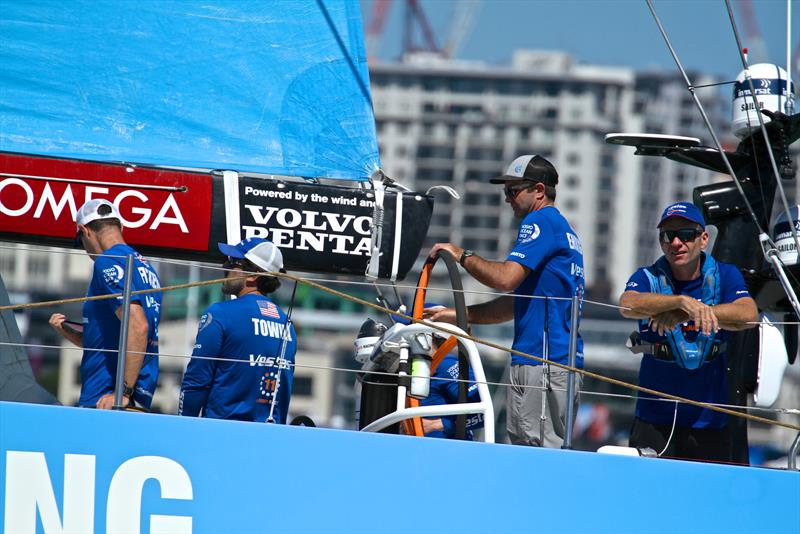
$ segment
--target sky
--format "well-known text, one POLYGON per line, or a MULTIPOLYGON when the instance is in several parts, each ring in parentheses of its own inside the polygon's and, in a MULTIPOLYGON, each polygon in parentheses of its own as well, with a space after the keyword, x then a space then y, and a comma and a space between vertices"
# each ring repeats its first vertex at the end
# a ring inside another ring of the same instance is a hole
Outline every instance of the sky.
MULTIPOLYGON (((514 50, 522 48, 569 51, 579 63, 633 67, 639 69, 676 69, 675 64, 644 0, 480 0, 473 21, 472 28, 465 38, 456 57, 460 59, 476 59, 499 65, 509 63, 514 50)), ((730 79, 734 78, 742 68, 724 0, 654 0, 655 8, 679 57, 685 68, 730 79)), ((768 56, 764 58, 753 57, 752 53, 757 45, 747 36, 739 0, 732 0, 737 25, 744 46, 751 48, 750 64, 765 60, 786 67, 786 0, 753 0, 752 4, 768 56)), ((404 5, 403 0, 393 0, 377 56, 387 61, 396 59, 401 52, 404 5)), ((447 39, 457 3, 465 0, 420 0, 440 46, 447 39)), ((800 42, 800 1, 792 2, 792 52, 800 42)), ((372 0, 361 0, 365 26, 369 23, 372 0)))

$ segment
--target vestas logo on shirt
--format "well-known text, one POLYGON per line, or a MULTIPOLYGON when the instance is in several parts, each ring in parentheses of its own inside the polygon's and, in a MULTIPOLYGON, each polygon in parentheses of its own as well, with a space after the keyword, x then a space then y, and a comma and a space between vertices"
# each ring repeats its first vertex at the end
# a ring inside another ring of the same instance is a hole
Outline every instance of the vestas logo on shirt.
POLYGON ((626 284, 626 288, 633 288, 638 287, 638 283, 633 281, 631 281, 626 284))
POLYGON ((111 267, 107 268, 102 271, 102 275, 105 283, 110 284, 115 284, 120 282, 124 277, 124 270, 121 266, 117 265, 112 265, 111 267))

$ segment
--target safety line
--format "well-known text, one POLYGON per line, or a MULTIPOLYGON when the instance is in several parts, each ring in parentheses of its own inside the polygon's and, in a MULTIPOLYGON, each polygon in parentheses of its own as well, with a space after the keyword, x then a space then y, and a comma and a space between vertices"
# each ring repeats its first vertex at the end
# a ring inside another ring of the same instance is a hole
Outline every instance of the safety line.
MULTIPOLYGON (((463 334, 439 326, 423 319, 418 319, 316 283, 304 278, 286 273, 267 273, 268 275, 287 279, 310 286, 352 302, 358 303, 384 313, 388 313, 415 323, 421 324, 449 335, 471 340, 476 343, 510 353, 528 359, 578 373, 595 379, 637 391, 673 400, 677 400, 698 407, 768 424, 772 424, 800 431, 800 426, 777 422, 748 414, 743 414, 735 411, 644 387, 549 360, 467 334, 463 334)), ((0 306, 0 311, 18 309, 51 306, 58 303, 67 303, 106 299, 120 297, 121 293, 91 297, 86 297, 17 305, 0 306)), ((211 285, 224 282, 226 278, 211 280, 136 291, 131 294, 143 294, 197 286, 211 285)), ((262 272, 252 272, 242 271, 243 276, 228 279, 242 279, 255 274, 266 274, 262 272)))
MULTIPOLYGON (((381 371, 346 368, 320 365, 294 363, 286 362, 286 365, 294 368, 323 370, 361 375, 367 374, 390 377, 396 377, 397 373, 381 371)), ((235 359, 218 356, 198 356, 179 354, 131 351, 127 353, 145 356, 154 356, 181 359, 193 359, 234 363, 250 364, 248 360, 235 359)), ((505 382, 469 380, 464 380, 453 378, 430 376, 431 381, 476 384, 484 384, 488 386, 507 387, 513 386, 528 389, 544 391, 549 388, 538 385, 513 384, 505 382)), ((800 416, 800 408, 773 408, 717 403, 707 403, 710 405, 733 409, 757 411, 778 414, 795 415, 800 416)), ((45 349, 83 351, 80 347, 65 345, 52 345, 0 342, 0 346, 14 346, 45 349)), ((640 397, 627 394, 584 390, 580 390, 579 394, 584 395, 635 400, 639 401, 640 397)), ((670 399, 660 398, 641 399, 648 402, 682 402, 670 399)), ((91 349, 97 352, 118 353, 118 349, 91 349)), ((566 392, 566 388, 551 387, 552 391, 566 392)), ((390 383, 377 383, 373 385, 388 386, 395 386, 390 383)))
MULTIPOLYGON (((496 297, 505 296, 516 298, 571 301, 573 299, 566 297, 528 295, 480 290, 454 290, 450 288, 438 287, 428 287, 426 291, 434 291, 451 293, 456 292, 473 295, 487 295, 496 297)), ((341 280, 309 277, 302 279, 319 283, 321 282, 344 285, 358 285, 390 287, 398 287, 402 289, 419 289, 417 285, 364 282, 353 280, 341 280)), ((211 270, 229 272, 230 270, 215 265, 199 262, 143 256, 146 261, 153 263, 164 263, 172 265, 189 266, 196 266, 211 270)), ((25 250, 60 254, 74 254, 85 255, 83 251, 70 251, 50 250, 42 248, 19 246, 8 246, 0 245, 0 249, 25 250)), ((582 298, 581 303, 620 310, 635 311, 631 308, 582 298)), ((770 321, 774 325, 800 325, 800 321, 770 321)), ((179 289, 193 286, 184 284, 183 285, 165 286, 163 290, 179 289)), ((760 321, 741 323, 756 326, 762 324, 760 321)), ((124 258, 128 256, 106 255, 106 257, 117 258, 124 258)), ((201 282, 197 285, 207 285, 215 282, 211 281, 206 283, 201 282)), ((389 315, 399 315, 394 311, 389 315)), ((57 303, 60 301, 46 301, 57 303)), ((264 274, 262 273, 249 273, 253 274, 264 274)), ((116 297, 122 294, 115 294, 116 297)))

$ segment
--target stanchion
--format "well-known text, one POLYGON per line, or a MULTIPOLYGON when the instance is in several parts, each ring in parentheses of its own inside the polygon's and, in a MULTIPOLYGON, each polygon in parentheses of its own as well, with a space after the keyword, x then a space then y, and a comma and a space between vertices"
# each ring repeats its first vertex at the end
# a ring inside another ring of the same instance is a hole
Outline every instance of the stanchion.
POLYGON ((128 328, 130 315, 131 293, 132 280, 133 276, 133 255, 128 254, 126 262, 125 281, 123 295, 123 315, 120 328, 120 335, 116 375, 114 405, 113 410, 121 410, 125 409, 122 405, 122 400, 125 384, 124 380, 128 333, 128 328))
MULTIPOLYGON (((575 404, 574 400, 575 380, 575 371, 570 369, 568 376, 566 393, 567 397, 566 414, 564 441, 562 448, 567 449, 571 448, 575 404)), ((580 301, 577 294, 572 296, 571 307, 571 323, 569 345, 569 358, 568 365, 572 368, 576 366, 577 350, 578 326, 580 306, 580 301)))
POLYGON ((800 445, 800 433, 798 433, 789 451, 788 456, 788 470, 796 470, 797 468, 796 459, 800 445))

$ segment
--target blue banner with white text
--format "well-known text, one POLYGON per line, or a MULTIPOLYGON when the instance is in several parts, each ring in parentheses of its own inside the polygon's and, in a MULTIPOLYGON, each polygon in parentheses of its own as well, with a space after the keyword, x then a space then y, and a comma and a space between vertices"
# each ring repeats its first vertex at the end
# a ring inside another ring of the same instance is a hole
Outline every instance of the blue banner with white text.
POLYGON ((618 533, 679 532, 796 533, 800 524, 800 509, 797 505, 800 473, 669 460, 609 456, 601 454, 286 426, 0 402, 0 500, 4 532, 167 532, 174 533, 331 532, 354 533, 422 532, 609 532, 618 533))

